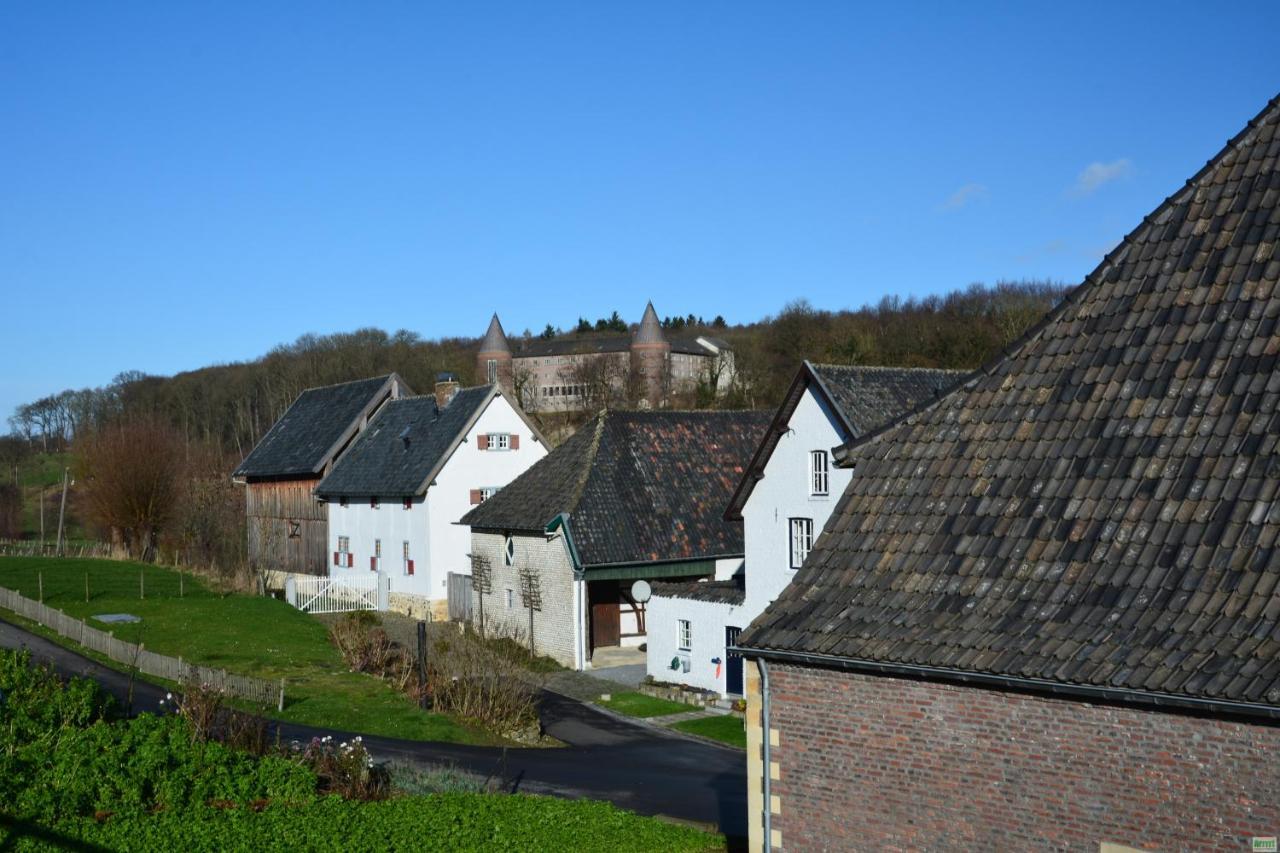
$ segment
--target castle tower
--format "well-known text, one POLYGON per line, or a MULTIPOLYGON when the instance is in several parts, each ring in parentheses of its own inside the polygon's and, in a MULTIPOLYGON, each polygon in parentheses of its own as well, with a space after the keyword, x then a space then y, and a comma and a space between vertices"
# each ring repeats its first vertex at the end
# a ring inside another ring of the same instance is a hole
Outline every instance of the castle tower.
POLYGON ((509 393, 513 392, 513 355, 498 316, 494 313, 476 357, 476 381, 480 384, 498 384, 509 393))
POLYGON ((661 406, 666 400, 669 383, 671 347, 664 334, 651 301, 647 305, 639 326, 634 334, 630 345, 631 365, 642 401, 653 407, 661 406))

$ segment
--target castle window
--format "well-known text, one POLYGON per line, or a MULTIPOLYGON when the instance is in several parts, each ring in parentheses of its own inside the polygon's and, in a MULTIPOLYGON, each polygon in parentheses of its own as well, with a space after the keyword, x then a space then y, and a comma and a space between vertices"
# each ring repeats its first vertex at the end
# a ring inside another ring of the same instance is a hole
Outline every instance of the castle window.
POLYGON ((498 363, 496 359, 487 359, 487 373, 488 381, 491 385, 497 382, 498 372, 497 367, 498 363))

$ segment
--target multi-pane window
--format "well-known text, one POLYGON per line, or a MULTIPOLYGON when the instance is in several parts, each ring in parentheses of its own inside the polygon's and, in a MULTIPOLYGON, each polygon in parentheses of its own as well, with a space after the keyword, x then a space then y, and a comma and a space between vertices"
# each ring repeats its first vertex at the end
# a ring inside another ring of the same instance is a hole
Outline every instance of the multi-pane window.
POLYGON ((348 553, 350 549, 350 541, 348 536, 338 536, 338 551, 341 553, 348 553))
POLYGON ((829 458, 826 450, 815 450, 811 452, 810 480, 811 496, 825 496, 829 494, 829 458))
POLYGON ((496 359, 487 359, 487 375, 489 384, 493 384, 497 382, 498 371, 497 367, 498 363, 496 359))
POLYGON ((382 547, 380 539, 375 539, 375 552, 374 556, 380 559, 382 556, 382 547))
POLYGON ((795 570, 802 566, 813 546, 813 520, 808 518, 791 518, 790 523, 790 567, 795 570))
POLYGON ((495 495, 498 490, 498 487, 483 487, 478 490, 480 502, 482 503, 495 495))
POLYGON ((682 651, 691 651, 691 621, 684 619, 678 619, 678 648, 682 651))
POLYGON ((410 554, 410 541, 404 540, 402 544, 402 551, 403 567, 405 575, 414 575, 414 564, 410 554))
POLYGON ((515 543, 513 537, 506 537, 504 553, 504 561, 505 565, 510 566, 514 564, 515 550, 515 543))
POLYGON ((510 449, 510 434, 506 433, 492 433, 488 435, 488 450, 503 451, 510 449))

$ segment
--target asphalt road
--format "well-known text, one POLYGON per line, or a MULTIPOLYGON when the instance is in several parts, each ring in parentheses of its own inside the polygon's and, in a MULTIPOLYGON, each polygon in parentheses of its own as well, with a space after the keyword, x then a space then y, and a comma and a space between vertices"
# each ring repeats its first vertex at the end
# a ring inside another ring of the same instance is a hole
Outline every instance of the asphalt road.
MULTIPOLYGON (((281 738, 304 740, 327 735, 343 740, 359 734, 374 757, 453 766, 478 775, 500 779, 512 791, 604 800, 641 814, 662 815, 714 825, 731 840, 731 847, 738 847, 746 835, 746 799, 745 756, 740 750, 708 744, 627 720, 558 694, 545 692, 540 711, 545 730, 569 746, 553 749, 481 747, 437 742, 410 741, 278 722, 281 738)), ((29 648, 36 662, 47 662, 63 675, 93 678, 123 704, 128 702, 129 677, 0 619, 0 648, 29 648)), ((165 691, 145 682, 134 681, 132 709, 142 711, 158 708, 165 691)))

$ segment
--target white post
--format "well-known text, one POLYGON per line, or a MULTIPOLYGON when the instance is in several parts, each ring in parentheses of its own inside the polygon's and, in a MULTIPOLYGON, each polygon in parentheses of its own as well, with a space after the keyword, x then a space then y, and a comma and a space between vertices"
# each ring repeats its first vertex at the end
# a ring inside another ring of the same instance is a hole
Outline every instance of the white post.
POLYGON ((288 575, 285 581, 285 595, 287 603, 295 608, 298 606, 297 581, 293 575, 288 575))
POLYGON ((377 573, 377 607, 378 611, 383 612, 389 610, 390 582, 389 576, 380 568, 377 573))

